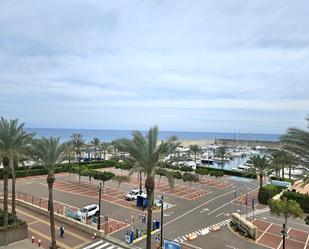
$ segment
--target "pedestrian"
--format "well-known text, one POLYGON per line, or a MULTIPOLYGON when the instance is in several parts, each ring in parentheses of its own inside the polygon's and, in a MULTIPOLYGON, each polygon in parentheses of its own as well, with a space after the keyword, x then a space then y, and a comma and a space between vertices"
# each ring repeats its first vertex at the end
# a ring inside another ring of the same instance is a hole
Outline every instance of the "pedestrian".
POLYGON ((64 236, 64 226, 63 224, 60 228, 60 235, 62 239, 64 236))

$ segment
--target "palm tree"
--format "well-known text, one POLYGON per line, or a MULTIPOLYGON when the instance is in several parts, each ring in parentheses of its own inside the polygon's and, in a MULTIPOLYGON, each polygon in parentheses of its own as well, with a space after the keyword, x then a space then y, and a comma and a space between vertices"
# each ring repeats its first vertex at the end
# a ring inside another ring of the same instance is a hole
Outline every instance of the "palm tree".
POLYGON ((53 249, 57 248, 56 242, 55 229, 54 215, 53 196, 53 183, 55 182, 55 178, 54 173, 57 166, 61 164, 64 160, 66 151, 66 147, 65 143, 61 144, 60 142, 60 138, 55 138, 52 137, 48 138, 42 138, 34 141, 33 147, 35 159, 46 168, 47 172, 47 180, 49 197, 48 200, 48 208, 50 215, 51 242, 51 248, 53 249))
MULTIPOLYGON (((33 133, 30 134, 24 131, 25 130, 21 130, 16 138, 16 145, 17 145, 15 158, 14 156, 13 160, 13 164, 11 169, 12 177, 12 188, 11 193, 12 191, 12 215, 16 216, 16 192, 15 188, 16 184, 15 169, 17 169, 21 160, 22 157, 30 154, 31 152, 31 145, 32 139, 34 135, 33 133)), ((24 125, 23 123, 22 126, 24 125)))
MULTIPOLYGON (((154 197, 155 181, 155 173, 157 168, 159 168, 163 158, 173 152, 179 144, 177 141, 176 137, 172 137, 165 141, 161 141, 158 145, 158 128, 153 126, 148 132, 145 138, 142 133, 138 131, 133 132, 132 135, 133 136, 132 140, 126 139, 121 139, 117 145, 120 150, 124 152, 129 154, 129 156, 121 158, 125 161, 134 166, 130 172, 130 174, 137 172, 141 170, 145 175, 146 179, 145 184, 147 195, 147 209, 148 213, 147 224, 147 237, 146 248, 149 249, 151 248, 151 244, 152 210, 154 197)), ((168 180, 170 187, 172 188, 174 183, 172 175, 166 170, 164 173, 168 180)), ((163 170, 160 171, 163 173, 163 170)))
POLYGON ((72 134, 71 138, 72 144, 74 148, 76 155, 78 163, 79 161, 80 163, 80 160, 81 154, 85 146, 85 140, 84 140, 82 135, 78 133, 73 133, 75 134, 72 134))
POLYGON ((226 147, 219 147, 215 152, 215 156, 221 159, 220 165, 221 163, 222 171, 224 168, 224 161, 225 159, 228 155, 228 151, 226 147))
POLYGON ((268 157, 266 155, 262 156, 258 155, 252 155, 247 162, 254 171, 257 175, 258 174, 260 182, 260 190, 263 186, 263 177, 267 176, 273 170, 271 167, 270 161, 268 157))
MULTIPOLYGON (((291 154, 284 150, 276 150, 272 155, 272 164, 276 170, 280 171, 281 169, 282 173, 282 179, 284 179, 284 171, 285 167, 289 167, 289 169, 291 169, 291 165, 293 164, 294 160, 293 156, 291 154)), ((289 171, 289 178, 290 176, 290 170, 289 171)))
POLYGON ((96 159, 97 157, 97 152, 100 148, 101 142, 99 138, 98 137, 94 137, 90 143, 92 143, 90 144, 94 147, 94 151, 95 151, 94 153, 96 159))
POLYGON ((196 164, 197 154, 201 152, 201 149, 199 145, 195 144, 189 146, 190 150, 194 155, 194 160, 196 164))
POLYGON ((12 171, 12 212, 14 216, 16 214, 15 207, 15 180, 14 159, 20 156, 24 150, 25 142, 29 135, 23 129, 24 123, 18 125, 18 119, 12 119, 8 121, 2 117, 0 121, 0 154, 3 159, 3 164, 4 186, 4 219, 3 217, 4 226, 8 226, 8 179, 9 169, 13 170, 12 171))
MULTIPOLYGON (((106 157, 106 154, 108 150, 109 144, 105 142, 103 142, 100 144, 100 148, 102 152, 103 150, 103 158, 105 161, 106 157)), ((101 155, 100 156, 101 158, 101 155)))
MULTIPOLYGON (((295 163, 300 165, 300 168, 304 170, 308 173, 309 173, 309 131, 305 129, 295 128, 296 127, 292 128, 288 128, 287 133, 280 137, 280 140, 283 144, 284 149, 291 153, 294 158, 295 163)), ((309 129, 309 123, 308 122, 307 129, 308 127, 309 129)), ((309 122, 309 118, 308 116, 307 121, 309 122)), ((306 179, 309 179, 307 176, 306 179)), ((309 183, 309 182, 305 182, 305 183, 309 183)))

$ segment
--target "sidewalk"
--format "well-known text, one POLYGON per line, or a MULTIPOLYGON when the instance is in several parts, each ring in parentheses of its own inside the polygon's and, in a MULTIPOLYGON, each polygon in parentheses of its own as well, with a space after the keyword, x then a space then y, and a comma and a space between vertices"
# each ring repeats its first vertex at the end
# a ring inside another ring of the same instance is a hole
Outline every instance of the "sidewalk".
POLYGON ((0 249, 34 249, 38 247, 33 245, 30 243, 32 242, 27 239, 25 240, 19 241, 11 244, 7 246, 4 246, 0 247, 0 249))
MULTIPOLYGON (((41 248, 49 248, 51 242, 50 231, 50 224, 48 216, 41 215, 35 212, 23 207, 17 206, 17 216, 28 223, 28 237, 30 241, 33 235, 35 239, 35 245, 38 249, 38 240, 41 240, 41 248)), ((61 224, 55 220, 55 225, 57 245, 65 249, 77 248, 87 244, 91 242, 92 240, 88 234, 84 233, 73 227, 65 224, 65 233, 64 238, 60 237, 59 231, 61 224)))

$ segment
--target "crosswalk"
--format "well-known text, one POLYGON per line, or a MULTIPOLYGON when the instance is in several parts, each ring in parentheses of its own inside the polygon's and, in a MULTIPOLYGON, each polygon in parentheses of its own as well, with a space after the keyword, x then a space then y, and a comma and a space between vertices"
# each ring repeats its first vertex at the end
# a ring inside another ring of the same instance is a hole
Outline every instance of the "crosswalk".
POLYGON ((113 244, 109 242, 102 240, 98 240, 100 241, 96 241, 89 245, 85 247, 82 248, 84 249, 123 249, 123 247, 120 247, 113 244))
POLYGON ((188 240, 189 234, 194 234, 198 236, 201 235, 202 230, 205 230, 206 229, 210 231, 214 229, 213 228, 218 226, 221 227, 227 225, 230 221, 230 219, 225 219, 227 220, 224 220, 215 224, 200 229, 182 236, 180 236, 173 240, 176 242, 180 242, 181 243, 188 240))

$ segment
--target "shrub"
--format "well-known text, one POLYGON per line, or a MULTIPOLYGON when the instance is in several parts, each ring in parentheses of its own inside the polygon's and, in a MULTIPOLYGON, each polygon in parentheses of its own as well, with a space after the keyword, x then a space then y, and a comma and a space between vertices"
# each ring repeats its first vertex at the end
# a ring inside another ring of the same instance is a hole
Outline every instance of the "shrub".
POLYGON ((309 195, 307 194, 301 194, 301 193, 285 191, 283 194, 283 197, 286 197, 289 201, 289 199, 294 200, 299 203, 301 207, 304 211, 304 212, 308 213, 309 211, 309 195))
POLYGON ((178 171, 172 171, 171 174, 173 178, 178 179, 182 179, 182 173, 178 171))
MULTIPOLYGON (((80 164, 75 163, 67 164, 69 163, 63 164, 56 168, 55 173, 68 172, 72 172, 73 168, 78 166, 79 165, 83 165, 89 169, 97 169, 110 167, 114 167, 118 165, 118 163, 114 161, 110 160, 105 160, 101 161, 97 161, 99 162, 84 164, 86 163, 78 163, 80 164)), ((47 174, 47 173, 46 169, 42 166, 35 165, 37 166, 35 166, 30 167, 27 172, 24 168, 20 168, 15 171, 15 175, 17 179, 18 178, 29 176, 43 175, 47 174)), ((3 170, 1 167, 0 172, 0 180, 3 179, 3 170)), ((11 178, 11 170, 9 170, 9 178, 11 178)))
POLYGON ((282 187, 271 185, 270 184, 265 186, 264 186, 259 190, 258 197, 259 202, 263 204, 268 204, 268 201, 276 195, 280 193, 283 189, 285 189, 286 188, 282 187))
POLYGON ((192 172, 193 170, 193 168, 189 166, 184 166, 186 165, 180 167, 181 172, 182 171, 187 172, 192 172))
POLYGON ((272 180, 283 181, 289 182, 293 184, 294 182, 294 180, 286 178, 285 178, 282 180, 282 178, 278 177, 278 178, 275 176, 271 176, 270 179, 272 180))
POLYGON ((210 171, 221 171, 225 174, 227 175, 234 176, 249 178, 253 179, 257 179, 257 175, 253 172, 246 171, 244 172, 229 170, 224 169, 222 170, 222 169, 207 167, 197 167, 197 169, 200 168, 205 168, 209 170, 210 171))
POLYGON ((224 172, 223 171, 219 171, 215 170, 216 171, 211 170, 209 173, 210 176, 214 176, 217 180, 218 177, 223 177, 224 176, 224 172))

